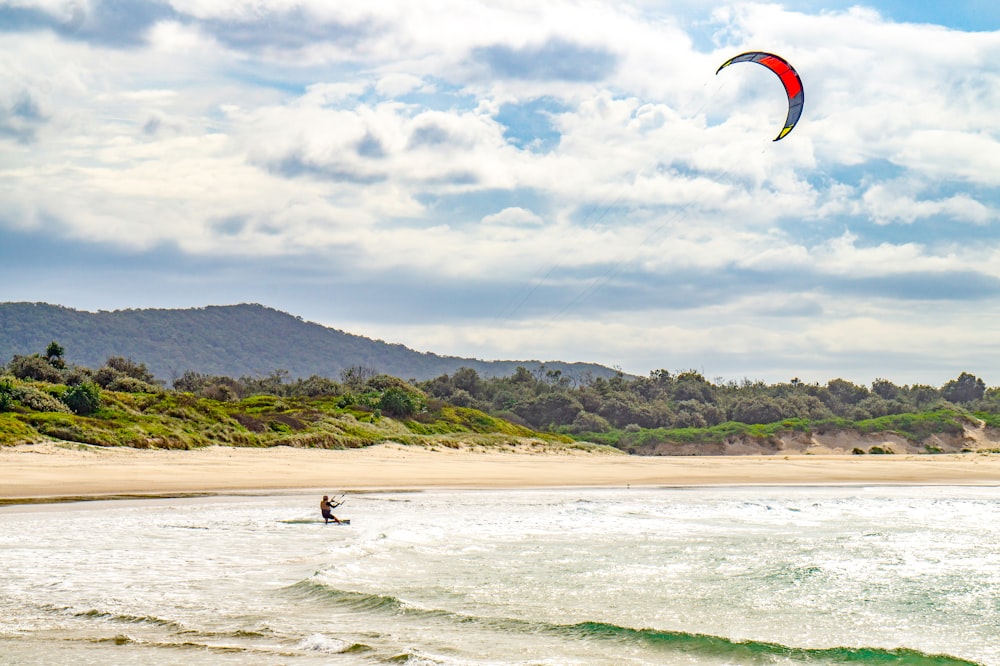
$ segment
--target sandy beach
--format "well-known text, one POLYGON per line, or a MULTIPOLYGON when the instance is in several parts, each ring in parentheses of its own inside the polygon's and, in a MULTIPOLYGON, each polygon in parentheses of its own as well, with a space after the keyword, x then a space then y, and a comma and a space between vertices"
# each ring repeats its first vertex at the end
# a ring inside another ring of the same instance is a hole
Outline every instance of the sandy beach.
POLYGON ((296 449, 285 447, 262 449, 214 447, 193 451, 157 451, 98 447, 70 448, 44 443, 0 449, 0 499, 11 500, 123 495, 244 492, 316 489, 343 491, 418 489, 432 487, 463 488, 500 488, 649 485, 776 485, 873 484, 1000 485, 1000 455, 977 453, 926 455, 809 455, 694 457, 645 457, 583 452, 549 453, 434 450, 391 445, 349 450, 296 449))

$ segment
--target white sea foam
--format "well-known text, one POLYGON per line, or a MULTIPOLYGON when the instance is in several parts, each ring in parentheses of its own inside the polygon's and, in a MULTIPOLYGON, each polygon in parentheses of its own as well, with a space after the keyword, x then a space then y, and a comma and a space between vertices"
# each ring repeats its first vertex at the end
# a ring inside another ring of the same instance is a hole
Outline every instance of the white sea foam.
POLYGON ((311 495, 63 505, 56 510, 21 507, 0 508, 0 655, 15 648, 23 664, 65 661, 68 644, 113 664, 182 663, 185 644, 206 645, 192 663, 272 663, 277 651, 283 663, 321 663, 335 653, 340 664, 380 663, 406 656, 407 663, 514 664, 831 663, 841 649, 875 648, 874 662, 901 649, 999 666, 1000 588, 1000 488, 802 488, 599 489, 499 491, 435 491, 350 497, 339 513, 353 520, 350 527, 330 527, 311 520, 311 495), (114 637, 126 635, 133 645, 115 645, 114 637))
POLYGON ((344 652, 350 648, 351 644, 344 641, 321 634, 313 634, 302 639, 296 646, 299 650, 315 652, 340 653, 344 652))

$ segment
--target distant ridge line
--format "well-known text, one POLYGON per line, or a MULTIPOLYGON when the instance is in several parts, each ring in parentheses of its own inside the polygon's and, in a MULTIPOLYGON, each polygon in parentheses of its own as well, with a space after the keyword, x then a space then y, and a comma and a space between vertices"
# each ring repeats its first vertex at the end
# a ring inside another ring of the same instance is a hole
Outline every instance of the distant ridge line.
POLYGON ((65 348, 67 362, 97 369, 111 356, 122 356, 144 364, 157 378, 170 382, 186 371, 234 377, 268 375, 277 370, 287 370, 290 380, 317 375, 339 380, 342 370, 360 366, 405 379, 426 380, 452 373, 462 367, 472 368, 483 377, 511 376, 520 365, 533 372, 542 367, 572 378, 615 376, 618 371, 599 364, 561 361, 507 360, 490 361, 414 351, 402 345, 343 332, 261 304, 210 305, 179 309, 157 308, 85 311, 48 303, 0 302, 0 363, 7 363, 16 354, 42 353, 53 339, 65 348))

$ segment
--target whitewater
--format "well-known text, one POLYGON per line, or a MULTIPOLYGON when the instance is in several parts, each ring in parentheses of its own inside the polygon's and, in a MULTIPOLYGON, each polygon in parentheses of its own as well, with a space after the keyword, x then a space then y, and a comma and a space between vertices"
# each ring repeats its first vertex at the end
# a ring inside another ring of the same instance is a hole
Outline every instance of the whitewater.
POLYGON ((0 664, 33 664, 490 664, 979 664, 1000 666, 1000 487, 745 487, 639 488, 536 490, 435 490, 349 494, 337 514, 352 519, 349 526, 324 525, 319 516, 318 493, 85 502, 0 508, 0 664))

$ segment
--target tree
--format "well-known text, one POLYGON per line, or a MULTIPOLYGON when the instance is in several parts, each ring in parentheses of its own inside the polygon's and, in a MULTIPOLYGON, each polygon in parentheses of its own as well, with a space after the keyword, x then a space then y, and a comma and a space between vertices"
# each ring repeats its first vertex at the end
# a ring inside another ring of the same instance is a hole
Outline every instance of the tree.
POLYGON ((286 381, 290 374, 287 370, 278 368, 273 371, 268 375, 264 376, 249 377, 245 376, 240 378, 239 382, 243 389, 243 392, 247 395, 262 395, 283 396, 287 387, 286 381))
POLYGON ((450 393, 448 400, 451 404, 460 407, 469 407, 473 406, 475 401, 469 392, 463 389, 456 389, 450 393))
POLYGON ((682 401, 693 400, 705 403, 713 403, 715 399, 713 387, 700 373, 693 371, 690 371, 679 374, 675 379, 675 384, 672 393, 673 399, 678 402, 682 401))
POLYGON ((525 368, 522 366, 518 366, 515 371, 515 374, 510 377, 512 383, 519 384, 533 385, 536 381, 534 376, 525 368))
POLYGON ((516 406, 514 411, 529 423, 537 427, 545 427, 552 424, 561 425, 571 424, 583 409, 582 405, 573 397, 564 393, 558 392, 554 393, 547 393, 516 406))
POLYGON ((730 420, 750 424, 767 424, 776 422, 781 420, 783 415, 780 404, 774 399, 766 396, 755 396, 738 400, 731 408, 730 420))
POLYGON ((815 396, 806 394, 798 394, 785 397, 782 401, 782 411, 786 415, 818 420, 832 418, 834 414, 827 405, 815 396))
POLYGON ((982 399, 986 390, 983 380, 972 375, 966 372, 962 372, 957 379, 949 381, 942 387, 941 392, 944 398, 949 401, 955 403, 967 403, 982 399))
POLYGON ((547 370, 545 373, 546 380, 550 385, 561 388, 564 388, 570 385, 573 381, 571 377, 563 376, 562 370, 557 369, 552 370, 547 370))
POLYGON ((154 374, 149 371, 144 363, 137 363, 131 360, 118 356, 113 356, 106 360, 105 366, 123 375, 139 380, 148 384, 152 384, 156 382, 154 374))
POLYGON ((183 375, 173 381, 173 388, 178 391, 192 393, 215 400, 222 401, 236 400, 251 394, 246 386, 239 381, 230 377, 206 375, 191 371, 185 371, 183 375))
POLYGON ((463 390, 474 396, 477 395, 480 379, 478 373, 473 369, 465 367, 460 367, 453 375, 451 382, 455 389, 463 390))
POLYGON ((66 366, 63 357, 65 353, 64 347, 60 345, 55 341, 52 341, 48 346, 45 353, 47 362, 52 366, 59 369, 64 369, 66 366))
POLYGON ((371 366, 356 365, 341 370, 340 377, 343 384, 347 386, 350 391, 355 392, 360 392, 367 381, 378 374, 376 369, 371 366))
POLYGON ((156 381, 154 376, 143 363, 138 363, 120 356, 112 356, 107 359, 104 366, 94 373, 93 379, 101 387, 110 390, 132 392, 150 392, 155 391, 154 385, 156 381))
POLYGON ((940 392, 932 386, 915 384, 909 387, 906 392, 908 401, 919 409, 926 408, 941 398, 940 392))
POLYGON ((294 396, 316 397, 323 396, 334 396, 342 394, 341 386, 332 380, 315 374, 306 379, 299 379, 289 387, 289 395, 294 396))
POLYGON ((869 396, 869 392, 866 387, 856 385, 846 380, 840 378, 829 381, 827 386, 830 393, 844 405, 854 405, 860 402, 869 396))
POLYGON ((372 377, 365 382, 364 391, 385 391, 391 388, 399 388, 405 391, 417 392, 417 389, 403 380, 393 376, 385 374, 380 374, 372 377))
POLYGON ((717 425, 725 421, 725 412, 715 405, 694 400, 685 400, 676 404, 675 416, 672 423, 673 427, 705 427, 717 425))
POLYGON ((872 383, 872 392, 884 400, 893 400, 898 398, 900 394, 900 388, 890 381, 882 378, 876 378, 872 383))
POLYGON ((663 424, 657 422, 657 415, 653 413, 649 403, 638 400, 634 395, 618 391, 609 394, 602 402, 598 414, 606 419, 613 425, 617 427, 623 427, 630 424, 634 424, 643 427, 656 427, 663 424))
POLYGON ((208 375, 189 370, 183 373, 180 377, 174 379, 172 383, 174 389, 183 392, 196 393, 205 386, 209 384, 211 379, 208 375))
POLYGON ((568 430, 573 433, 581 433, 594 432, 599 433, 608 432, 611 428, 610 424, 602 417, 598 415, 585 412, 580 412, 569 427, 568 430))

